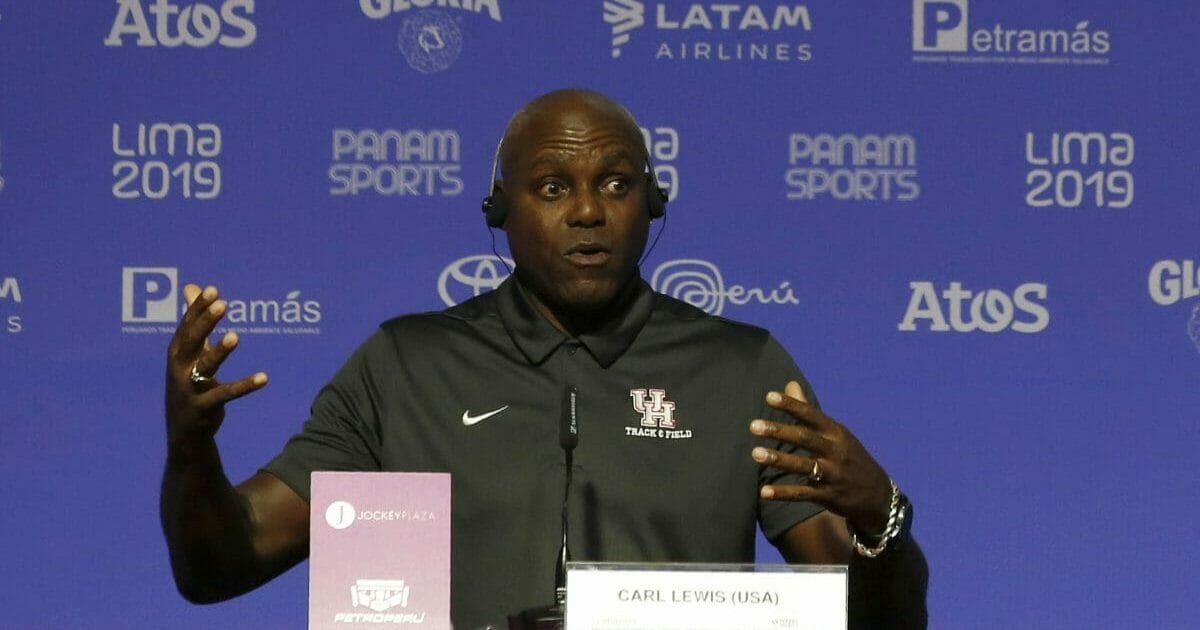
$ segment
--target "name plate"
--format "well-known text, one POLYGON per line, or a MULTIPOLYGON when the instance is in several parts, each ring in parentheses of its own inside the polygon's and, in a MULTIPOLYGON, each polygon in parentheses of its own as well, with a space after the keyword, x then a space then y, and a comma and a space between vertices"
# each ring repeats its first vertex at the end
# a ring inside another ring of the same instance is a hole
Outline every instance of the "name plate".
POLYGON ((313 472, 311 480, 309 630, 397 627, 417 627, 432 630, 450 630, 450 474, 444 473, 313 472))
POLYGON ((845 630, 847 626, 847 566, 737 565, 570 563, 568 567, 565 621, 567 630, 780 630, 845 630))

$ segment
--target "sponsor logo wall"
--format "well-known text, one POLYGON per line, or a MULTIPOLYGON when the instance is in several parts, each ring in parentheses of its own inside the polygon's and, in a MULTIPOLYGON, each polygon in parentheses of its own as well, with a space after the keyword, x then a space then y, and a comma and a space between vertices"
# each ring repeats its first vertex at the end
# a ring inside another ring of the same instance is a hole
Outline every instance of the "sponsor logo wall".
MULTIPOLYGON (((225 466, 238 481, 274 456, 305 419, 314 395, 379 323, 402 313, 436 311, 493 290, 514 272, 503 229, 488 233, 479 209, 498 139, 515 108, 547 89, 581 84, 614 95, 637 116, 657 181, 671 197, 641 274, 656 290, 717 316, 768 328, 810 378, 825 410, 854 430, 918 507, 915 532, 933 566, 932 627, 1000 627, 1191 627, 1181 607, 1200 571, 1179 546, 1200 516, 1200 490, 1183 467, 1196 450, 1195 411, 1200 405, 1200 264, 1195 203, 1200 192, 1187 149, 1200 144, 1194 74, 1200 6, 1179 0, 1157 3, 916 0, 891 3, 431 0, 271 3, 258 0, 107 0, 63 7, 41 1, 0 6, 0 414, 0 465, 12 514, 39 513, 50 499, 87 518, 0 519, 12 580, 3 627, 157 627, 168 617, 186 628, 301 627, 307 593, 302 570, 227 604, 193 608, 176 594, 154 511, 164 455, 161 390, 167 343, 185 309, 184 284, 217 285, 229 308, 216 333, 237 332, 241 340, 219 374, 232 380, 261 369, 272 376, 267 389, 229 404, 219 437, 225 466), (65 574, 80 586, 67 604, 53 593, 65 574), (129 568, 99 577, 93 565, 129 568), (1131 515, 1156 523, 1150 537, 1131 515), (1135 563, 1110 550, 1138 550, 1135 563)), ((628 443, 667 450, 693 437, 687 414, 652 382, 630 382, 628 443)), ((403 623, 408 582, 367 574, 341 591, 343 613, 403 623)), ((328 522, 363 531, 389 516, 356 500, 328 522)), ((482 407, 449 423, 504 423, 514 412, 482 407)), ((760 540, 760 560, 780 558, 760 540)))
POLYGON ((788 168, 784 176, 788 186, 787 200, 810 200, 827 197, 840 201, 868 200, 873 201, 911 201, 919 197, 920 191, 916 167, 916 140, 909 134, 819 134, 793 133, 788 136, 788 168))
POLYGON ((381 195, 440 196, 456 196, 464 192, 460 163, 461 145, 459 134, 453 129, 386 129, 355 129, 339 128, 333 130, 332 139, 333 164, 329 167, 330 195, 337 196, 370 193, 381 195))
POLYGON ((1114 49, 1110 31, 1092 25, 1087 17, 1077 21, 1066 17, 1034 24, 1012 4, 971 0, 913 0, 913 51, 924 54, 914 55, 914 61, 928 62, 1054 64, 1107 64, 1114 49), (932 55, 927 53, 951 53, 944 55, 932 55))
POLYGON ((466 38, 462 26, 462 13, 472 13, 486 17, 497 23, 502 22, 500 0, 359 0, 359 6, 363 15, 373 20, 387 20, 394 17, 402 18, 400 30, 396 40, 403 59, 411 69, 422 74, 434 74, 450 69, 457 61, 464 48, 466 38))
POLYGON ((106 47, 124 47, 128 42, 139 47, 157 47, 176 48, 181 46, 204 48, 214 45, 231 48, 243 48, 252 45, 257 37, 257 26, 251 18, 255 11, 255 0, 226 0, 218 5, 201 2, 187 2, 175 3, 168 0, 156 0, 152 3, 144 0, 117 0, 117 12, 104 43, 106 47))
POLYGON ((221 170, 219 160, 222 148, 222 133, 220 127, 211 123, 139 123, 131 129, 114 122, 112 126, 112 150, 116 159, 112 167, 113 178, 112 195, 118 199, 165 199, 169 197, 188 199, 208 200, 217 198, 221 191, 221 170))
MULTIPOLYGON (((177 268, 124 267, 122 271, 122 333, 172 333, 187 307, 182 297, 182 289, 177 268)), ((322 315, 320 302, 302 297, 301 291, 293 289, 286 292, 282 299, 260 298, 256 299, 222 298, 227 303, 227 311, 220 325, 216 326, 215 333, 234 332, 241 334, 319 334, 322 315)))
POLYGON ((806 35, 814 29, 809 8, 804 4, 725 3, 641 2, 637 0, 609 0, 604 2, 604 22, 611 26, 613 58, 621 57, 626 45, 644 50, 643 57, 655 60, 694 63, 743 63, 806 62, 813 60, 813 48, 806 35), (647 43, 639 45, 634 40, 643 38, 647 43))

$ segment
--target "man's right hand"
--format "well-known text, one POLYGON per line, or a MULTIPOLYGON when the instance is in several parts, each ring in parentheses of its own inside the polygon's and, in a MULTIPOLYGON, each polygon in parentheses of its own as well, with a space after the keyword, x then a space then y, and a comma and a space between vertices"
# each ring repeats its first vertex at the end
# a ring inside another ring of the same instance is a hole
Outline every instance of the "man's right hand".
POLYGON ((226 403, 264 387, 268 376, 261 372, 228 383, 216 380, 216 372, 238 344, 237 335, 229 331, 214 346, 207 341, 228 308, 215 287, 201 288, 190 284, 183 288, 188 307, 168 348, 165 400, 168 446, 159 508, 177 587, 188 601, 207 604, 247 592, 302 560, 308 552, 309 504, 275 475, 261 470, 235 488, 224 473, 214 437, 222 422, 226 403))
POLYGON ((238 345, 238 336, 233 332, 226 333, 214 347, 207 339, 226 312, 227 303, 219 299, 217 288, 210 285, 202 291, 198 285, 189 284, 184 287, 184 296, 189 306, 182 318, 168 347, 165 399, 168 445, 177 446, 213 438, 223 419, 225 403, 261 389, 268 381, 266 373, 258 372, 235 381, 217 382, 216 374, 221 365, 238 345), (193 373, 204 378, 194 380, 193 373))

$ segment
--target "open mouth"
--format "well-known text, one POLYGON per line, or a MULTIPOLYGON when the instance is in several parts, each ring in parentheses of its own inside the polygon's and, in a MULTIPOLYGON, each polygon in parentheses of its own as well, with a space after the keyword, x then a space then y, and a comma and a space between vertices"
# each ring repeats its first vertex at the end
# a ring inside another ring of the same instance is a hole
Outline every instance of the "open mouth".
POLYGON ((606 246, 598 243, 590 242, 577 244, 566 251, 565 257, 575 265, 584 267, 599 266, 605 264, 610 257, 611 253, 610 249, 606 246))

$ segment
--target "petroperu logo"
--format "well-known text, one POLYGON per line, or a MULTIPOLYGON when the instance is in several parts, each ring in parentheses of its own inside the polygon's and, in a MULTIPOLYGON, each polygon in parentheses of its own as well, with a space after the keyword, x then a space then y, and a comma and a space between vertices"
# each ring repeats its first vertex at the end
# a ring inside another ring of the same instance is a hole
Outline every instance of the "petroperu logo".
POLYGON ((212 123, 140 123, 132 127, 112 124, 112 150, 116 158, 112 170, 113 178, 112 193, 115 198, 125 200, 142 198, 156 200, 174 197, 186 199, 209 200, 217 198, 222 190, 221 168, 217 160, 222 150, 222 133, 220 127, 212 123))
MULTIPOLYGON (((658 2, 654 4, 655 11, 652 23, 655 34, 653 59, 663 61, 698 62, 806 62, 813 58, 812 43, 797 41, 790 33, 797 31, 808 33, 813 29, 808 7, 802 4, 720 3, 705 4, 697 3, 658 2)), ((603 20, 611 29, 613 59, 621 57, 626 46, 630 45, 634 32, 647 24, 646 3, 635 0, 604 0, 603 20)))
MULTIPOLYGON (((130 334, 174 333, 175 327, 187 306, 181 295, 178 269, 173 267, 123 267, 122 275, 122 332, 130 334)), ((320 334, 320 323, 323 317, 320 302, 302 299, 300 290, 286 292, 284 299, 224 299, 227 304, 227 311, 214 333, 221 334, 231 331, 240 334, 276 334, 293 335, 320 334)))
POLYGON ((634 411, 641 416, 638 426, 625 426, 625 436, 661 439, 688 439, 693 437, 691 429, 678 429, 675 415, 676 403, 666 399, 666 393, 664 389, 647 388, 645 389, 630 389, 634 411))
MULTIPOLYGON (((1182 301, 1200 296, 1200 269, 1194 260, 1160 260, 1151 267, 1148 278, 1149 295, 1154 302, 1162 306, 1172 306, 1182 301)), ((1200 351, 1200 302, 1192 306, 1186 326, 1187 334, 1198 351, 1200 351)))
POLYGON ((937 332, 953 331, 963 333, 978 331, 996 333, 1009 329, 1022 333, 1039 333, 1049 325, 1050 313, 1044 303, 1048 294, 1047 285, 1039 283, 1023 283, 1010 294, 1000 288, 977 291, 965 290, 961 282, 953 282, 939 294, 933 282, 915 281, 909 283, 912 293, 903 319, 898 326, 899 331, 918 331, 922 321, 927 322, 927 330, 937 332))
POLYGON ((1071 131, 1038 134, 1028 131, 1025 136, 1025 161, 1031 168, 1026 177, 1027 192, 1025 200, 1029 207, 1077 208, 1083 206, 1120 209, 1129 207, 1134 202, 1134 178, 1130 168, 1134 161, 1135 143, 1133 136, 1125 132, 1090 132, 1071 131))
POLYGON ((384 612, 398 608, 408 608, 410 588, 402 579, 357 579, 351 590, 351 603, 354 608, 366 608, 373 611, 369 613, 357 612, 349 612, 335 613, 334 623, 359 624, 363 623, 382 624, 420 624, 425 622, 426 612, 406 613, 390 613, 384 612))
MULTIPOLYGON (((9 305, 18 305, 22 303, 22 296, 20 286, 17 278, 13 277, 2 277, 0 280, 0 305, 7 311, 9 305)), ((5 333, 11 334, 18 334, 22 332, 23 328, 23 323, 20 315, 13 314, 7 315, 0 315, 3 319, 5 333)))
POLYGON ((653 160, 655 177, 659 185, 667 191, 669 200, 674 201, 678 199, 679 193, 679 176, 678 171, 674 163, 679 156, 680 135, 675 127, 657 126, 652 128, 640 127, 647 150, 653 160))
POLYGON ((328 173, 331 184, 330 194, 334 196, 355 195, 366 193, 388 196, 459 196, 465 187, 461 176, 459 134, 453 129, 382 129, 362 129, 336 128, 332 134, 332 163, 328 173))
MULTIPOLYGON (((657 266, 649 282, 653 289, 699 308, 710 314, 720 316, 729 304, 740 306, 752 303, 767 305, 795 305, 800 303, 788 281, 781 282, 773 290, 733 284, 727 285, 719 268, 713 263, 698 259, 679 259, 664 262, 657 266)), ((509 274, 514 262, 507 258, 498 259, 494 254, 484 254, 461 258, 447 265, 438 276, 438 292, 446 306, 452 306, 492 290, 499 286, 509 274)))
POLYGON ((650 285, 657 291, 685 302, 715 316, 720 316, 729 304, 740 306, 752 303, 767 305, 795 305, 799 303, 788 281, 780 282, 773 290, 733 284, 727 285, 720 269, 713 262, 697 259, 679 259, 662 262, 652 274, 650 285))
POLYGON ((502 22, 499 0, 360 0, 359 5, 364 15, 369 18, 379 20, 398 14, 406 15, 398 37, 398 45, 409 66, 420 73, 429 74, 446 70, 456 62, 463 48, 463 33, 459 26, 460 20, 445 12, 431 8, 452 9, 479 14, 485 13, 496 22, 502 22))
MULTIPOLYGON (((913 0, 913 43, 914 61, 927 62, 980 62, 1048 64, 1070 63, 1077 64, 1107 64, 1112 41, 1108 31, 1092 28, 1087 20, 1076 22, 1073 27, 1043 28, 1008 28, 998 17, 992 26, 971 30, 969 19, 970 0, 913 0)), ((986 6, 998 11, 1009 7, 1006 2, 981 0, 975 7, 986 6)))
POLYGON ((864 135, 791 133, 788 138, 788 168, 785 172, 788 200, 810 200, 827 197, 840 201, 911 201, 919 198, 920 190, 916 165, 916 140, 909 134, 868 134, 864 135))
POLYGON ((134 41, 138 47, 162 46, 172 48, 183 46, 202 48, 215 44, 231 48, 243 48, 251 45, 257 37, 256 24, 249 19, 255 10, 255 0, 225 0, 219 10, 203 2, 177 4, 167 0, 156 0, 146 9, 143 0, 117 0, 117 13, 104 43, 106 47, 123 47, 128 36, 136 37, 134 41))

